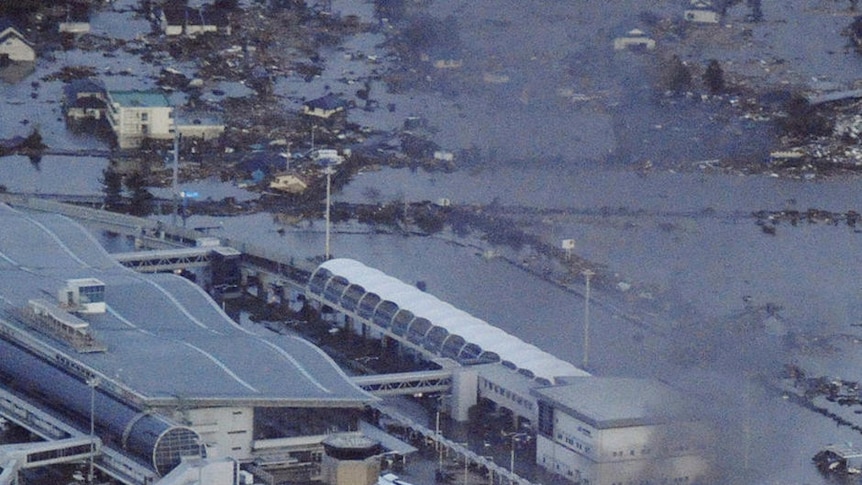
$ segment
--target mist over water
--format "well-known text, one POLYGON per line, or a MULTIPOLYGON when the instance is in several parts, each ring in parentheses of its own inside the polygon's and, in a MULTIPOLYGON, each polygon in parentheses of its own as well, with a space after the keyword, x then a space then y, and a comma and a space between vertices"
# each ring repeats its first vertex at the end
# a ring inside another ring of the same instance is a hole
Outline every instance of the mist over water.
MULTIPOLYGON (((389 94, 381 82, 371 89, 383 104, 394 103, 393 113, 354 111, 349 119, 373 127, 398 127, 407 116, 425 116, 430 124, 429 136, 445 150, 477 149, 480 155, 454 174, 388 169, 359 176, 335 199, 366 203, 366 188, 377 188, 383 200, 433 201, 445 196, 457 204, 499 204, 571 210, 523 222, 530 231, 555 244, 568 237, 577 240, 576 253, 650 288, 667 306, 644 327, 624 320, 600 302, 641 296, 596 290, 592 313, 591 373, 659 378, 695 397, 705 419, 715 424, 719 467, 727 484, 823 484, 810 459, 825 443, 862 441, 858 433, 793 404, 761 382, 789 363, 801 364, 813 374, 857 380, 862 366, 856 347, 846 343, 829 352, 807 353, 788 345, 788 335, 858 337, 860 281, 855 259, 862 248, 859 234, 845 226, 779 224, 775 235, 765 235, 749 216, 753 211, 816 208, 839 212, 859 208, 858 180, 803 181, 715 174, 696 169, 698 162, 720 158, 757 162, 764 160, 776 138, 772 124, 739 118, 726 97, 704 101, 697 95, 667 96, 656 88, 655 55, 612 52, 612 37, 642 24, 637 16, 648 10, 660 15, 679 15, 680 3, 661 1, 511 1, 432 1, 430 14, 457 22, 464 68, 456 73, 434 73, 428 89, 389 94), (767 332, 765 314, 749 310, 775 304, 785 332, 767 332), (485 73, 507 79, 504 83, 485 82, 485 73)), ((410 283, 425 282, 430 293, 578 366, 583 356, 583 299, 499 260, 481 258, 481 244, 463 246, 441 239, 350 233, 355 227, 335 226, 333 254, 359 260, 410 283)), ((840 83, 862 76, 862 63, 845 63, 841 36, 813 35, 838 30, 840 18, 815 17, 808 25, 783 10, 808 8, 810 2, 795 1, 767 6, 767 24, 752 29, 754 42, 773 44, 772 58, 793 59, 794 81, 828 74, 840 83)), ((68 160, 48 156, 35 168, 22 157, 4 157, 0 182, 15 191, 99 194, 98 177, 107 160, 68 160)), ((38 123, 51 146, 102 147, 96 140, 70 135, 57 125, 60 84, 43 83, 37 101, 25 103, 34 89, 26 84, 2 87, 6 101, 0 136, 24 135, 38 123)), ((322 254, 323 237, 321 221, 282 232, 270 214, 228 218, 191 217, 188 226, 223 226, 218 235, 247 240, 298 259, 322 254)), ((108 78, 110 87, 152 87, 151 67, 74 51, 65 54, 71 62, 130 69, 141 76, 108 78)), ((700 65, 712 56, 754 72, 760 62, 747 63, 745 49, 707 46, 685 60, 700 65)), ((276 91, 285 96, 320 94, 320 83, 276 82, 276 91)), ((350 48, 376 53, 380 35, 358 39, 350 48)), ((196 187, 205 199, 229 192, 205 184, 196 187)), ((333 1, 335 11, 357 2, 333 1)), ((41 75, 52 69, 39 65, 41 75)))

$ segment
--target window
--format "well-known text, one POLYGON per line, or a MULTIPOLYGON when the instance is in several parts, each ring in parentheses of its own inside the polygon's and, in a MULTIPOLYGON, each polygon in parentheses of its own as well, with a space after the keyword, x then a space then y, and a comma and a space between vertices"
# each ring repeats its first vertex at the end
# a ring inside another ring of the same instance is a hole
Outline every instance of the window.
POLYGON ((539 401, 539 418, 538 429, 540 434, 549 437, 554 435, 554 408, 546 403, 539 401))
POLYGON ((141 121, 148 121, 148 113, 146 112, 142 112, 141 114, 140 112, 140 117, 141 121))

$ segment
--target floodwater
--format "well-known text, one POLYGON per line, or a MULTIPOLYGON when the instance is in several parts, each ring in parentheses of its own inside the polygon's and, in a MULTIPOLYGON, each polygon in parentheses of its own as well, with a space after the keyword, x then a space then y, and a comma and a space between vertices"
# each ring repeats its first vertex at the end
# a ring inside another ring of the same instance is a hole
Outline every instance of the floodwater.
MULTIPOLYGON (((359 197, 364 187, 403 191, 409 201, 458 192, 458 187, 480 178, 485 182, 462 203, 485 203, 497 197, 504 206, 531 191, 512 189, 513 180, 527 180, 557 195, 547 206, 571 207, 575 216, 555 216, 536 225, 550 238, 575 237, 579 255, 627 276, 633 283, 654 285, 656 296, 670 304, 667 314, 646 317, 647 327, 631 324, 603 305, 631 295, 597 292, 591 313, 591 345, 589 370, 595 374, 658 377, 703 399, 709 414, 737 447, 725 451, 734 478, 727 483, 821 483, 809 460, 820 447, 831 442, 858 441, 857 434, 798 407, 748 381, 747 375, 770 374, 789 362, 798 362, 813 373, 854 380, 862 363, 839 352, 825 355, 795 354, 765 328, 741 330, 732 325, 732 317, 743 312, 746 305, 775 304, 788 332, 828 337, 838 334, 858 335, 859 305, 859 268, 847 263, 862 247, 861 235, 848 226, 823 224, 779 225, 775 235, 765 234, 748 215, 752 209, 779 209, 791 205, 843 211, 853 206, 858 180, 796 181, 767 177, 656 173, 643 178, 627 171, 583 171, 563 180, 546 171, 542 176, 523 170, 514 169, 465 177, 389 170, 363 175, 347 188, 342 197, 359 197), (632 216, 601 217, 578 215, 578 208, 625 207, 632 216), (747 459, 751 469, 740 466, 747 459), (567 184, 570 191, 557 190, 567 184)), ((333 226, 332 254, 357 259, 412 284, 423 281, 430 293, 556 355, 581 365, 583 356, 583 299, 543 280, 527 274, 499 258, 485 259, 483 241, 442 236, 421 238, 370 233, 367 228, 346 224, 333 226)), ((298 260, 323 253, 324 226, 321 220, 284 227, 263 214, 233 218, 191 217, 189 225, 222 225, 221 236, 245 240, 298 260)))
MULTIPOLYGON (((859 179, 799 180, 719 174, 697 168, 704 160, 730 156, 751 161, 762 160, 775 138, 768 124, 735 118, 726 108, 731 99, 668 98, 650 91, 652 57, 609 51, 613 36, 639 25, 642 11, 672 15, 679 3, 662 1, 558 2, 466 2, 443 0, 433 3, 433 14, 458 21, 466 67, 462 73, 435 73, 429 82, 438 92, 391 92, 372 78, 387 68, 379 34, 360 35, 328 53, 325 74, 311 82, 296 78, 279 79, 275 87, 285 109, 295 109, 301 101, 333 91, 351 98, 368 78, 379 109, 351 111, 350 120, 375 129, 393 130, 409 116, 421 115, 429 120, 428 135, 445 150, 479 149, 481 159, 452 174, 386 169, 359 175, 335 200, 365 202, 371 188, 384 200, 433 201, 447 197, 455 204, 499 204, 566 210, 537 217, 528 227, 550 243, 575 238, 577 254, 647 288, 669 305, 665 312, 647 317, 648 327, 633 325, 608 308, 615 300, 647 296, 596 292, 591 325, 590 371, 598 375, 656 376, 704 399, 704 412, 718 423, 729 484, 823 484, 809 459, 826 443, 859 441, 859 434, 765 391, 747 378, 794 361, 814 374, 857 380, 862 366, 852 345, 822 355, 795 353, 778 337, 760 329, 738 329, 727 323, 747 305, 775 305, 788 333, 857 337, 860 320, 859 233, 844 224, 779 224, 774 235, 764 233, 749 215, 754 211, 813 208, 837 212, 860 209, 859 179), (487 84, 485 73, 507 82, 487 84)), ((474 236, 404 237, 353 224, 334 226, 332 245, 334 256, 354 258, 410 283, 425 282, 429 292, 517 336, 578 365, 582 364, 584 302, 580 297, 523 272, 500 258, 484 259, 487 244, 474 236)), ((716 57, 754 79, 789 87, 829 82, 844 88, 862 76, 862 65, 845 47, 839 30, 850 21, 840 2, 797 1, 765 5, 765 24, 745 25, 743 6, 732 9, 729 25, 703 28, 729 33, 730 44, 691 42, 683 57, 695 63, 716 57), (799 35, 804 28, 819 35, 799 35)), ((65 131, 59 111, 63 83, 41 80, 61 64, 94 65, 110 88, 152 88, 157 69, 132 56, 112 57, 72 50, 38 62, 35 73, 18 85, 0 85, 0 138, 23 135, 38 125, 49 147, 105 148, 99 140, 65 131)), ((188 227, 219 227, 212 234, 249 242, 298 261, 323 254, 324 226, 319 219, 284 227, 271 213, 228 218, 190 217, 188 227)), ((0 184, 14 191, 95 195, 101 190, 97 180, 108 161, 45 156, 37 168, 24 157, 0 158, 0 184)), ((207 181, 180 188, 207 198, 255 196, 231 184, 207 181)), ((334 0, 332 9, 370 19, 372 3, 334 0)), ((119 13, 107 12, 94 19, 94 30, 114 35, 119 13)), ((123 36, 138 36, 144 26, 135 21, 123 36)), ((527 256, 504 248, 493 248, 512 260, 527 256)), ((172 66, 190 74, 194 66, 172 66)))

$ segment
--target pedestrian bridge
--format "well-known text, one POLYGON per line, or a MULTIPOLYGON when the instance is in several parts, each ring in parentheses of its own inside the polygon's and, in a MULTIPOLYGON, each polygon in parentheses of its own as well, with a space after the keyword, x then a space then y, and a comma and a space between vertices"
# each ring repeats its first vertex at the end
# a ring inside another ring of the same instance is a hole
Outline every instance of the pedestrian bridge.
POLYGON ((452 369, 447 369, 400 373, 352 377, 353 383, 376 396, 380 397, 398 395, 412 395, 420 393, 445 393, 450 390, 452 383, 452 369))
POLYGON ((0 476, 0 485, 10 485, 17 482, 18 470, 65 463, 78 462, 94 458, 101 453, 101 440, 97 437, 88 437, 69 438, 61 440, 0 445, 0 465, 2 469, 0 476))
POLYGON ((224 258, 241 256, 240 252, 233 248, 220 246, 195 247, 128 252, 113 254, 114 258, 122 265, 144 273, 164 272, 192 268, 206 267, 210 265, 214 255, 218 255, 224 258))

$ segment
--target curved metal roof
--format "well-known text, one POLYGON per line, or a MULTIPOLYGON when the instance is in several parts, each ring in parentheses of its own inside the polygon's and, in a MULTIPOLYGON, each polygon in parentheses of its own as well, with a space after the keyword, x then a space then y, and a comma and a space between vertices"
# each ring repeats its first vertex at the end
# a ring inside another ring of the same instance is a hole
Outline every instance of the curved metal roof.
MULTIPOLYGON (((369 293, 378 295, 383 300, 393 301, 401 309, 410 311, 417 318, 424 318, 430 321, 433 326, 444 329, 451 335, 455 335, 464 339, 466 343, 477 345, 485 352, 495 353, 503 360, 511 362, 519 369, 528 371, 536 376, 553 381, 555 377, 574 376, 586 376, 590 374, 575 366, 513 336, 415 287, 355 260, 343 258, 326 261, 319 266, 312 277, 329 273, 329 279, 337 277, 345 278, 352 284, 359 285, 369 293)), ((458 344, 449 337, 446 341, 458 344)))
POLYGON ((184 278, 170 274, 140 274, 119 265, 82 226, 64 217, 53 214, 21 212, 0 203, 0 225, 4 228, 0 242, 0 313, 3 318, 41 342, 73 365, 76 361, 137 400, 136 405, 160 405, 180 400, 185 404, 323 407, 359 407, 376 399, 352 383, 349 377, 322 351, 303 339, 274 333, 260 327, 240 325, 231 320, 200 287, 184 278), (55 298, 68 279, 95 278, 105 283, 106 313, 80 315, 107 351, 80 354, 67 343, 33 331, 14 317, 34 298, 55 298))

